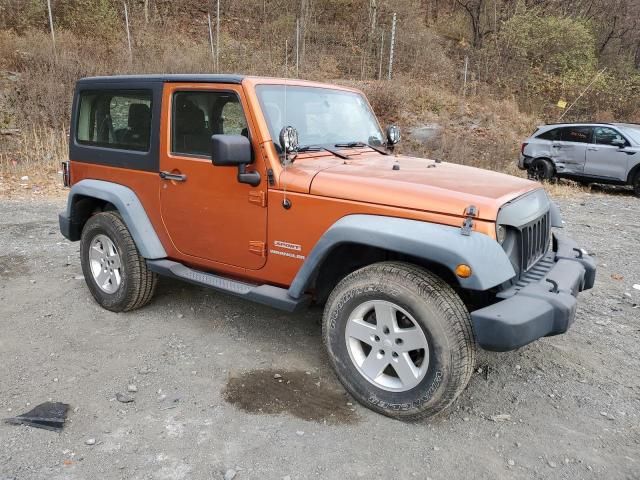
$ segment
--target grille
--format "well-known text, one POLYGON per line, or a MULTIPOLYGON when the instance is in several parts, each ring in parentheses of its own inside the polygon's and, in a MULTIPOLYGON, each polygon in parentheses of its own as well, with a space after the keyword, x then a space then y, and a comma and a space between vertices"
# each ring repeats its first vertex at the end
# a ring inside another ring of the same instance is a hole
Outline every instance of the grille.
POLYGON ((520 233, 521 271, 526 272, 532 267, 544 256, 548 249, 550 242, 550 234, 549 211, 547 213, 530 223, 520 228, 520 233))

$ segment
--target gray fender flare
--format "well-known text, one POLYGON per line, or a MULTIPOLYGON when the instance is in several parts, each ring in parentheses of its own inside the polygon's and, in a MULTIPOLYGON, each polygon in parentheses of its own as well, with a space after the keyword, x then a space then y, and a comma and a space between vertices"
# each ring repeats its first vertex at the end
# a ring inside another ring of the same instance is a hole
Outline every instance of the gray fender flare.
POLYGON ((288 292, 291 297, 298 298, 303 294, 321 265, 333 249, 340 244, 351 243, 375 247, 413 256, 444 265, 453 272, 458 264, 468 264, 472 269, 472 276, 466 279, 458 278, 461 286, 466 289, 484 291, 508 281, 516 274, 506 254, 498 242, 484 234, 473 232, 468 236, 462 235, 460 228, 429 223, 421 221, 392 217, 356 214, 343 217, 331 226, 317 242, 294 279, 288 292))
POLYGON ((68 197, 66 213, 67 218, 74 218, 75 197, 79 196, 95 198, 109 202, 116 207, 133 238, 140 253, 144 258, 151 259, 165 258, 167 254, 154 229, 139 199, 131 189, 125 186, 115 183, 97 180, 83 180, 73 185, 68 197))

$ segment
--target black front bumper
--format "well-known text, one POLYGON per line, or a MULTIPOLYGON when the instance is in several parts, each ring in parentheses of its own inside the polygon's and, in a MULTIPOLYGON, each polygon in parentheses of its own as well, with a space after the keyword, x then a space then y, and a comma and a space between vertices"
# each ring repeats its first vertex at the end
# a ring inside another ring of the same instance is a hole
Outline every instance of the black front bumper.
POLYGON ((593 259, 581 251, 573 240, 554 235, 553 248, 540 262, 519 280, 517 284, 497 295, 501 300, 487 307, 472 312, 471 317, 478 343, 484 349, 494 351, 505 351, 517 349, 542 337, 565 333, 574 320, 577 302, 576 297, 579 292, 592 288, 595 280, 596 265, 593 259))

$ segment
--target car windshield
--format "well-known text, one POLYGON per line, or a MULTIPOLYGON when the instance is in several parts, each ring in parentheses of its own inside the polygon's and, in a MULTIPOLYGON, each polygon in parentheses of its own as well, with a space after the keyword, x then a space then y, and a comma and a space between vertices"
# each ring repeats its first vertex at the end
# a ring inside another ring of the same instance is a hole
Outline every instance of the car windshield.
POLYGON ((258 85, 256 91, 273 141, 278 151, 282 151, 279 140, 279 133, 284 126, 291 126, 297 129, 300 147, 315 145, 322 146, 333 146, 340 143, 359 142, 375 145, 382 145, 384 138, 374 114, 363 96, 355 92, 324 88, 280 85, 258 85))
POLYGON ((625 125, 620 127, 622 131, 630 137, 632 138, 632 139, 635 144, 640 145, 640 125, 625 125))

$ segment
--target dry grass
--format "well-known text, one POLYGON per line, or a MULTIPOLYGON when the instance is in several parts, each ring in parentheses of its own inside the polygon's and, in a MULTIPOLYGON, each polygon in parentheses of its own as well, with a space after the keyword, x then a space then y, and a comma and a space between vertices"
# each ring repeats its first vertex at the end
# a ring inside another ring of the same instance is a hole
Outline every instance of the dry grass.
POLYGON ((60 167, 61 162, 68 158, 68 152, 67 133, 62 130, 55 130, 47 128, 32 128, 20 135, 13 138, 10 146, 0 153, 0 196, 10 197, 34 195, 39 196, 59 196, 63 194, 60 167))

